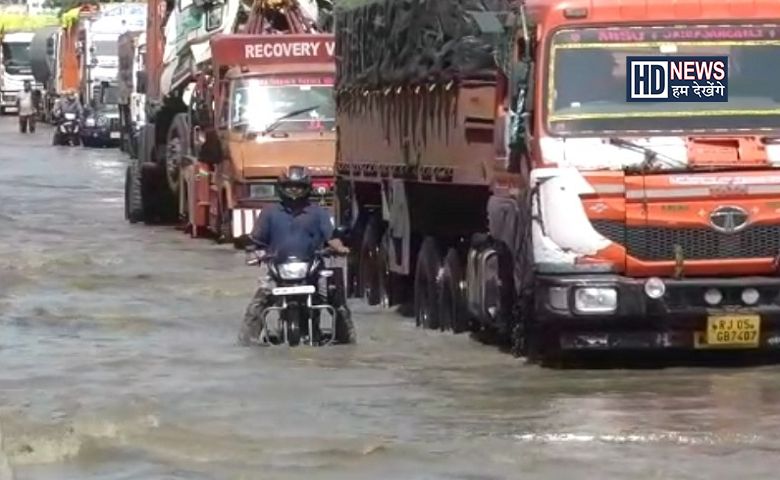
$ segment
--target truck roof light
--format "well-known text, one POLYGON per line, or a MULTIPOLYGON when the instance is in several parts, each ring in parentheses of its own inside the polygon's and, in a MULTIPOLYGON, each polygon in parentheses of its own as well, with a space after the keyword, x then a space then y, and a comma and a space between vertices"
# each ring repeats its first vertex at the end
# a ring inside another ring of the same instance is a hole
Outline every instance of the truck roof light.
POLYGON ((588 13, 587 8, 581 7, 579 8, 566 8, 563 12, 564 18, 569 19, 582 19, 587 17, 588 13))

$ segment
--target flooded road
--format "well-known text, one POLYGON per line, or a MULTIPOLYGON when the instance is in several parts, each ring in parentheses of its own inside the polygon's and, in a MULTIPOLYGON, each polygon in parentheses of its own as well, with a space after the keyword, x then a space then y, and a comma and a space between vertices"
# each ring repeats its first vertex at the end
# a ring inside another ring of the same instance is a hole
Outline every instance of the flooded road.
POLYGON ((0 119, 0 397, 0 479, 137 479, 594 479, 776 478, 780 469, 780 368, 553 371, 527 366, 469 338, 421 331, 402 318, 354 304, 359 345, 319 349, 243 348, 234 341, 243 310, 253 290, 255 270, 243 264, 244 254, 170 229, 128 225, 123 218, 124 157, 117 151, 50 146, 50 131, 44 127, 32 138, 14 132, 15 118, 0 119))

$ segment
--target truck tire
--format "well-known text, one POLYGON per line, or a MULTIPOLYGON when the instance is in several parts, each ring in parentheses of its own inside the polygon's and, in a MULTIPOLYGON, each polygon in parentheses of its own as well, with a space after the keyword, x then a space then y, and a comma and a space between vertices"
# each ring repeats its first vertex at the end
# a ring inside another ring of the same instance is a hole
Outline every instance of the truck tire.
POLYGON ((360 289, 368 305, 374 306, 381 304, 387 307, 388 299, 386 265, 383 254, 381 221, 378 216, 373 216, 368 222, 363 237, 360 251, 359 268, 359 274, 360 289))
POLYGON ((440 324, 439 320, 437 294, 437 278, 441 264, 441 259, 435 239, 427 236, 422 243, 417 258, 414 282, 414 312, 417 326, 427 329, 438 329, 440 324))
POLYGON ((168 131, 165 156, 165 170, 168 187, 174 194, 178 193, 180 187, 179 182, 181 167, 183 163, 184 157, 190 154, 190 127, 187 113, 180 113, 175 115, 168 131))
POLYGON ((176 200, 168 189, 164 171, 158 165, 151 163, 145 163, 141 165, 141 195, 143 207, 143 218, 146 224, 171 224, 177 221, 177 210, 176 200))
POLYGON ((136 165, 132 164, 126 169, 125 190, 125 218, 131 223, 136 223, 143 220, 143 202, 141 194, 141 178, 140 173, 136 165))
POLYGON ((543 343, 547 341, 545 334, 541 332, 535 316, 535 276, 531 227, 532 223, 531 214, 531 194, 529 190, 518 198, 519 208, 519 223, 524 226, 521 230, 517 250, 514 255, 517 281, 517 295, 512 316, 514 324, 511 329, 511 352, 515 357, 526 356, 531 361, 538 361, 544 353, 543 343))
POLYGON ((466 331, 468 327, 468 319, 464 295, 461 285, 463 279, 463 269, 460 257, 454 248, 450 248, 443 261, 437 284, 437 297, 440 326, 441 330, 451 330, 456 334, 466 331))

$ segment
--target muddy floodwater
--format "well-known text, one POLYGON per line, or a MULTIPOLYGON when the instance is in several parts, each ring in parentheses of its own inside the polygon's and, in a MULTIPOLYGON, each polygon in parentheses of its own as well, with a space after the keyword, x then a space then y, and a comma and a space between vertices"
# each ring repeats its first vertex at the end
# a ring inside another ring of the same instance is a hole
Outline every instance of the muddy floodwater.
POLYGON ((15 133, 15 118, 0 118, 0 449, 0 480, 239 479, 652 479, 778 479, 780 468, 780 368, 773 366, 733 368, 676 368, 645 370, 550 370, 529 366, 467 337, 416 330, 411 320, 354 303, 358 345, 324 348, 241 348, 234 343, 241 315, 254 286, 254 269, 244 265, 244 254, 206 240, 193 240, 175 230, 127 224, 123 217, 124 158, 118 150, 51 147, 50 129, 43 127, 32 137, 15 133))

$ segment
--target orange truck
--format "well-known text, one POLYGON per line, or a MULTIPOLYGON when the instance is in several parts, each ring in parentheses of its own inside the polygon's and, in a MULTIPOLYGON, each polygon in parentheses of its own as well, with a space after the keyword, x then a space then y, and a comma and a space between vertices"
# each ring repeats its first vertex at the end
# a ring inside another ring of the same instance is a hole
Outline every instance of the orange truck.
POLYGON ((264 206, 277 201, 275 181, 291 165, 306 165, 312 174, 314 198, 323 205, 332 205, 333 163, 335 156, 335 110, 333 88, 335 64, 333 54, 335 44, 333 36, 328 34, 248 35, 219 35, 211 40, 215 113, 214 134, 204 144, 197 159, 183 170, 180 211, 185 213, 190 232, 194 235, 209 233, 241 243, 252 230, 255 220, 264 206))
POLYGON ((686 0, 527 0, 490 11, 468 12, 464 2, 425 0, 412 12, 393 12, 390 4, 343 10, 336 19, 337 30, 337 223, 352 225, 358 275, 354 291, 374 303, 410 303, 418 324, 426 328, 491 330, 512 344, 514 353, 541 360, 590 351, 694 351, 708 349, 771 349, 780 346, 780 93, 776 80, 780 66, 780 5, 776 1, 686 0), (728 56, 728 102, 722 103, 627 102, 627 56, 728 56), (404 49, 405 35, 432 30, 427 48, 438 40, 443 46, 404 70, 396 64, 413 49, 404 49), (385 25, 378 17, 409 23, 385 25), (470 15, 471 23, 452 23, 470 15))
POLYGON ((80 33, 84 24, 97 15, 100 7, 85 4, 74 8, 63 14, 60 26, 45 27, 36 31, 31 43, 30 52, 33 73, 37 82, 43 84, 41 118, 48 123, 52 120, 52 111, 55 101, 66 91, 71 90, 75 92, 80 92, 82 80, 82 63, 80 59, 80 33))

